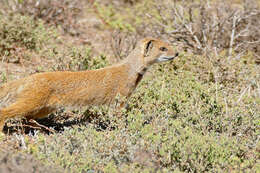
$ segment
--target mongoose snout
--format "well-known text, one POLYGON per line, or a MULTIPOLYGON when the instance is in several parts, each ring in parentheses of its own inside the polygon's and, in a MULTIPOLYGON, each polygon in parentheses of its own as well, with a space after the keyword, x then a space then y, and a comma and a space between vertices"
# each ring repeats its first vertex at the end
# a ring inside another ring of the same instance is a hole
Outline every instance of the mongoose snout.
POLYGON ((157 60, 159 62, 167 61, 172 60, 178 56, 180 54, 176 53, 175 56, 170 57, 164 56, 159 57, 157 60))

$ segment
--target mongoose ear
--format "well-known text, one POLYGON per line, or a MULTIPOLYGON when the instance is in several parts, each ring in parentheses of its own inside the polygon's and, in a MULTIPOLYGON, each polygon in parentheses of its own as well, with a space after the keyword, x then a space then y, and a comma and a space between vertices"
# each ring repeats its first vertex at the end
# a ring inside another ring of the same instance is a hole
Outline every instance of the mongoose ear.
POLYGON ((149 40, 149 41, 145 43, 144 52, 144 57, 145 57, 149 56, 150 52, 153 47, 153 41, 155 40, 149 40))

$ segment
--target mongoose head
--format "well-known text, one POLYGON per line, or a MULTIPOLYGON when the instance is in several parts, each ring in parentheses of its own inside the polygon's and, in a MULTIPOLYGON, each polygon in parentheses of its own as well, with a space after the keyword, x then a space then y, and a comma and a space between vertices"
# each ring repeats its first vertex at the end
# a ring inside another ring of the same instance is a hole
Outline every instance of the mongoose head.
POLYGON ((147 67, 148 67, 153 64, 156 63, 172 60, 179 55, 175 52, 172 46, 171 46, 167 43, 157 39, 151 38, 146 38, 142 40, 141 41, 142 46, 143 50, 143 65, 147 67))

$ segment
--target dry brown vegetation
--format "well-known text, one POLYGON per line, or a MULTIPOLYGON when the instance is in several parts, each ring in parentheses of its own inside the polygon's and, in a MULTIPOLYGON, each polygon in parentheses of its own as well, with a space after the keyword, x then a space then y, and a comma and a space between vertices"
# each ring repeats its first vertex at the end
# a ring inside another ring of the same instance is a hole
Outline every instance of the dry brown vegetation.
MULTIPOLYGON (((0 1, 0 67, 1 83, 36 72, 58 70, 83 70, 103 67, 124 58, 135 46, 137 40, 145 36, 159 37, 171 43, 180 51, 180 57, 173 62, 154 66, 145 77, 131 99, 127 110, 117 110, 105 107, 93 107, 76 110, 60 110, 46 119, 37 122, 57 131, 53 134, 45 128, 34 128, 28 123, 21 124, 19 120, 8 121, 5 128, 8 135, 0 136, 0 170, 5 165, 4 169, 11 166, 5 160, 17 160, 18 155, 8 155, 4 150, 21 153, 23 158, 32 161, 32 166, 38 165, 42 170, 56 168, 62 171, 76 172, 259 172, 260 145, 259 140, 260 112, 260 29, 260 3, 256 0, 233 0, 229 1, 219 0, 210 1, 150 0, 141 1, 137 0, 79 1, 64 0, 42 1, 38 0, 20 1, 0 1)), ((29 162, 24 161, 24 166, 29 162)))

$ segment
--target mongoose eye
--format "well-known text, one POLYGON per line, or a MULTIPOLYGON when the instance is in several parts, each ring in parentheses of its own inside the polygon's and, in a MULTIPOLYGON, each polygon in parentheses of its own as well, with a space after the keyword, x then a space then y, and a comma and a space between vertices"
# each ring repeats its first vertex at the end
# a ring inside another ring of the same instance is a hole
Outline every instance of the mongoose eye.
POLYGON ((160 50, 163 51, 167 51, 169 50, 165 47, 160 47, 160 50))

